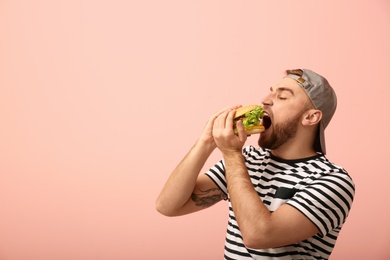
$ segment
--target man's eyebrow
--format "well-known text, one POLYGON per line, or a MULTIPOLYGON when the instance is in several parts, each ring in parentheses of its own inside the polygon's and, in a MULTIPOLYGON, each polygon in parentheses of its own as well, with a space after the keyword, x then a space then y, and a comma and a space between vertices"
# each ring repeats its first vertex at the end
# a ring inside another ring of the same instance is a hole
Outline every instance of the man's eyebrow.
MULTIPOLYGON (((292 89, 284 87, 278 87, 275 91, 279 92, 286 91, 290 92, 293 96, 294 94, 294 93, 292 89)), ((273 87, 270 87, 271 92, 274 90, 273 87)))

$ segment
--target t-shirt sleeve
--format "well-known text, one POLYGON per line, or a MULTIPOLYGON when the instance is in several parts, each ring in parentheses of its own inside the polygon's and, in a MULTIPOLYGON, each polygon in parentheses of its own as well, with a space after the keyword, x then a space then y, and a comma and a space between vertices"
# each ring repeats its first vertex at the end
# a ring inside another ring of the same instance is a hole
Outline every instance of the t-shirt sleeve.
POLYGON ((222 160, 217 163, 205 173, 206 175, 212 179, 215 183, 226 195, 228 194, 227 189, 227 185, 225 175, 225 168, 223 160, 222 160))
MULTIPOLYGON (((223 192, 227 195, 228 195, 227 184, 225 176, 225 167, 223 159, 222 159, 206 172, 205 174, 210 177, 223 192)), ((242 152, 244 157, 246 158, 255 148, 253 146, 249 145, 249 146, 244 147, 242 152)))
POLYGON ((326 174, 295 194, 294 197, 287 201, 286 203, 294 207, 300 211, 315 224, 323 236, 333 229, 341 228, 348 215, 354 198, 355 188, 353 181, 345 172, 338 172, 336 173, 326 174))

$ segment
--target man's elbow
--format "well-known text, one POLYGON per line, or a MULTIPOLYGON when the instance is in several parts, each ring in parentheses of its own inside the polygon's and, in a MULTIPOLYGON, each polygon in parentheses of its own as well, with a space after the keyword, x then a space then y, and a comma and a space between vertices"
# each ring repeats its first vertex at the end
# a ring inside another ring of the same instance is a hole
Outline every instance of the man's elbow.
POLYGON ((180 215, 178 213, 178 212, 173 209, 169 208, 161 199, 157 198, 155 205, 156 210, 161 214, 168 217, 172 217, 180 215))
POLYGON ((248 248, 257 249, 265 249, 274 247, 274 243, 275 242, 270 239, 270 235, 263 232, 257 232, 252 229, 248 232, 242 232, 242 237, 244 245, 248 248))
POLYGON ((243 238, 243 242, 245 246, 245 247, 253 249, 266 249, 271 247, 267 245, 267 242, 259 240, 260 239, 251 239, 243 238))
POLYGON ((251 238, 247 238, 243 237, 243 242, 245 246, 245 247, 255 249, 264 249, 269 248, 265 242, 258 238, 253 239, 251 238))
POLYGON ((172 213, 168 210, 167 209, 163 202, 158 198, 157 199, 155 203, 155 207, 157 211, 158 212, 163 215, 166 216, 172 216, 172 213))

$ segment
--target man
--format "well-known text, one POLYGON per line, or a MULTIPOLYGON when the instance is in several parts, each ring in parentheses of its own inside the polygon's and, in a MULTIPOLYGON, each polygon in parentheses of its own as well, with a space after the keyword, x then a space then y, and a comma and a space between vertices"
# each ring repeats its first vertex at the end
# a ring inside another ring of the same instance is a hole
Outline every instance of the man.
POLYGON ((326 152, 324 130, 329 123, 336 109, 336 95, 326 79, 313 71, 305 69, 288 70, 286 76, 271 87, 268 95, 261 101, 265 115, 266 130, 260 134, 258 142, 259 148, 251 146, 244 147, 247 137, 241 121, 237 122, 238 136, 233 133, 233 119, 236 107, 225 109, 210 118, 200 138, 170 176, 156 202, 156 209, 164 215, 173 216, 188 214, 208 207, 222 200, 229 200, 229 221, 227 229, 225 245, 225 259, 325 259, 329 258, 339 233, 348 215, 354 198, 355 188, 353 181, 345 170, 329 161, 325 156, 326 152), (204 174, 199 174, 205 162, 216 147, 222 152, 223 158, 204 174))

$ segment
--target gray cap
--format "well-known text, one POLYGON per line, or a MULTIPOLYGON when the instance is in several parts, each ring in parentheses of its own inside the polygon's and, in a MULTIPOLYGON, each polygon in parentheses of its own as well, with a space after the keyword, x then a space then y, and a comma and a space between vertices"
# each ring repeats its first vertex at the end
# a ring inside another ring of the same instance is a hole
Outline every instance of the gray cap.
POLYGON ((315 141, 315 148, 317 152, 321 152, 326 155, 325 136, 324 131, 327 126, 331 120, 335 112, 337 104, 337 99, 336 95, 334 91, 326 79, 320 75, 310 70, 306 69, 301 69, 304 75, 300 76, 292 74, 288 74, 287 76, 297 81, 297 82, 305 91, 311 100, 316 109, 320 110, 322 113, 322 119, 320 123, 319 131, 315 141))

